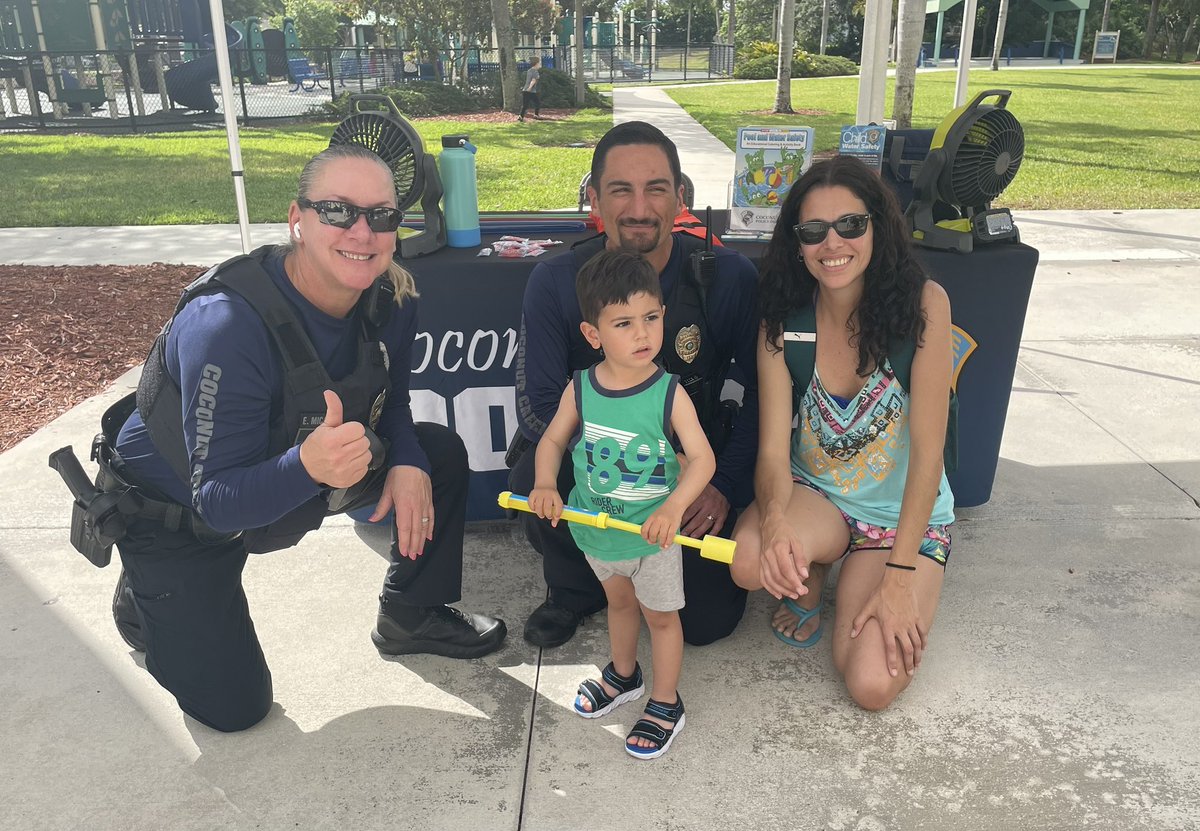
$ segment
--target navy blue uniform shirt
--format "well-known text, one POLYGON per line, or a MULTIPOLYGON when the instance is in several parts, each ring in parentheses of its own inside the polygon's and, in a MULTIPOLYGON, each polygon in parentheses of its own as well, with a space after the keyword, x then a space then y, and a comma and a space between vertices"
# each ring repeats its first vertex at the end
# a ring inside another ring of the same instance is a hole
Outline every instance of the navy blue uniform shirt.
MULTIPOLYGON (((538 265, 532 270, 525 290, 516 371, 516 396, 520 430, 529 440, 538 440, 556 411, 563 391, 574 372, 598 363, 601 355, 588 344, 580 329, 582 319, 575 288, 577 270, 573 252, 566 252, 538 265)), ((710 326, 703 336, 711 339, 720 364, 736 361, 744 391, 742 408, 736 420, 732 436, 717 461, 717 469, 711 484, 735 505, 734 495, 752 478, 757 450, 758 420, 757 376, 757 338, 759 326, 756 268, 743 254, 718 246, 715 279, 707 294, 707 314, 710 326)), ((669 298, 685 264, 680 244, 676 243, 660 277, 664 298, 669 298)), ((665 341, 674 337, 674 333, 665 333, 665 341)))
MULTIPOLYGON (((119 433, 117 449, 137 478, 183 504, 192 506, 209 526, 222 533, 266 526, 317 495, 323 487, 310 477, 300 461, 299 445, 268 457, 269 424, 272 412, 282 412, 284 366, 268 329, 249 303, 233 292, 215 292, 190 300, 172 324, 165 351, 168 373, 181 390, 184 414, 195 411, 202 381, 219 368, 217 400, 202 478, 195 489, 179 479, 154 447, 139 413, 135 411, 119 433)), ((407 298, 377 335, 387 349, 391 389, 376 432, 390 441, 388 465, 412 465, 429 472, 430 465, 415 436, 409 398, 411 351, 417 324, 416 298, 407 298)), ((291 304, 332 380, 340 380, 355 369, 361 325, 355 312, 346 318, 333 318, 307 301, 285 275, 282 257, 268 257, 263 263, 269 276, 291 304)), ((182 418, 187 450, 194 465, 197 442, 195 418, 182 418)))

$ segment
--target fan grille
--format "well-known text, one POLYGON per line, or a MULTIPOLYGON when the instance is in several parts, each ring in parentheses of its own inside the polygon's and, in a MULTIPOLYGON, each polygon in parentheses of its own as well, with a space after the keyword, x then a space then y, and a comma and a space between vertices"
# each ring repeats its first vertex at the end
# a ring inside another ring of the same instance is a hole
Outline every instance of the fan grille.
POLYGON ((371 112, 351 114, 336 127, 330 141, 330 145, 353 144, 362 146, 378 154, 392 170, 398 206, 402 211, 415 204, 421 198, 421 185, 417 158, 424 148, 414 146, 413 140, 405 126, 387 114, 371 112))
POLYGON ((996 108, 981 112, 977 120, 968 127, 954 155, 953 167, 950 173, 950 185, 956 204, 972 207, 979 207, 995 198, 1011 183, 1022 161, 1024 149, 1023 131, 1014 115, 1004 109, 996 108))

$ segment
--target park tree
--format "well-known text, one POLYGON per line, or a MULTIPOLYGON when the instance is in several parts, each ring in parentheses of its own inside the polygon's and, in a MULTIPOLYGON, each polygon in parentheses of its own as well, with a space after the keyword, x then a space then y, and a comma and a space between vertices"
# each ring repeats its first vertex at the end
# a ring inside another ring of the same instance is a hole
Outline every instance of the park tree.
POLYGON ((1004 42, 1007 20, 1009 4, 1009 0, 1000 0, 999 4, 997 21, 995 35, 993 43, 993 50, 991 68, 994 71, 998 71, 1000 57, 1004 42))
POLYGON ((222 8, 227 21, 251 18, 270 18, 282 16, 284 12, 284 0, 222 0, 222 8))
POLYGON ((716 41, 717 33, 717 25, 716 8, 710 0, 669 0, 657 4, 658 40, 662 43, 683 43, 690 37, 690 42, 703 43, 716 41))
POLYGON ((503 110, 514 113, 519 112, 520 86, 518 82, 515 55, 515 38, 510 10, 508 4, 509 0, 491 0, 492 15, 498 43, 503 110))
POLYGON ((791 75, 795 38, 795 0, 780 0, 780 30, 776 96, 773 112, 790 114, 794 112, 791 102, 791 75))
POLYGON ((1151 0, 1145 32, 1144 51, 1143 58, 1148 59, 1152 58, 1153 49, 1153 45, 1156 33, 1157 20, 1160 3, 1160 0, 1151 0))
POLYGON ((1197 27, 1200 22, 1200 0, 1160 0, 1153 41, 1147 31, 1147 47, 1152 57, 1160 57, 1183 62, 1185 53, 1195 55, 1197 51, 1196 40, 1197 27))
POLYGON ((553 0, 514 0, 510 5, 513 29, 517 33, 522 33, 534 35, 545 35, 552 32, 559 15, 558 8, 553 0))
POLYGON ((342 45, 341 28, 350 22, 347 12, 347 6, 328 0, 284 0, 284 15, 294 20, 299 41, 305 47, 326 47, 342 45))
POLYGON ((892 116, 898 129, 907 129, 911 127, 917 62, 923 37, 926 4, 925 0, 900 0, 899 5, 894 95, 892 116))

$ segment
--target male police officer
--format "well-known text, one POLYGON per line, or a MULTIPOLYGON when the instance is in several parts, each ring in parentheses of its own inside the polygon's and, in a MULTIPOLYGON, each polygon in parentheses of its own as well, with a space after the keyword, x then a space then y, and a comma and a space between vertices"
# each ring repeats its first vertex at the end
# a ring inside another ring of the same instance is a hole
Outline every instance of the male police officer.
MULTIPOLYGON (((572 372, 594 365, 601 357, 583 338, 574 281, 580 265, 604 247, 639 251, 660 274, 666 309, 661 360, 669 372, 676 373, 691 396, 718 457, 717 472, 710 484, 684 514, 682 532, 690 536, 731 533, 738 509, 749 502, 757 444, 757 384, 755 362, 758 323, 755 267, 742 255, 724 248, 705 255, 703 241, 689 234, 672 232, 683 205, 682 173, 676 146, 661 131, 646 122, 626 122, 611 129, 598 143, 593 156, 588 198, 602 221, 604 235, 535 267, 526 286, 517 362, 516 391, 520 428, 513 449, 526 448, 511 464, 510 484, 515 493, 528 493, 534 481, 534 445, 550 421, 572 372), (739 413, 722 403, 722 388, 735 360, 745 389, 739 413)), ((582 618, 605 607, 603 591, 563 522, 556 528, 530 514, 521 514, 528 539, 542 557, 549 596, 529 617, 523 635, 532 644, 549 648, 569 641, 582 618)), ((685 640, 695 645, 710 643, 731 633, 744 612, 746 593, 733 584, 727 567, 692 554, 684 560, 686 606, 681 612, 685 640)), ((558 487, 564 495, 574 486, 572 464, 562 464, 558 487)))

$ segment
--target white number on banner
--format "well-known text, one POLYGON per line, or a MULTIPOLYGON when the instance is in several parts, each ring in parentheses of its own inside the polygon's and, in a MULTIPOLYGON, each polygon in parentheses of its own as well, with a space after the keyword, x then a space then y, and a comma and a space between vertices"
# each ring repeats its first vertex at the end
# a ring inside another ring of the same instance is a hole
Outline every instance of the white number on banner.
MULTIPOLYGON (((452 405, 455 431, 464 441, 471 470, 479 472, 506 469, 504 458, 509 440, 518 428, 513 387, 469 387, 454 397, 452 405), (495 420, 492 413, 502 413, 502 420, 495 420)), ((443 396, 431 390, 415 389, 410 392, 411 405, 414 421, 425 421, 450 426, 449 415, 450 408, 443 396)))

